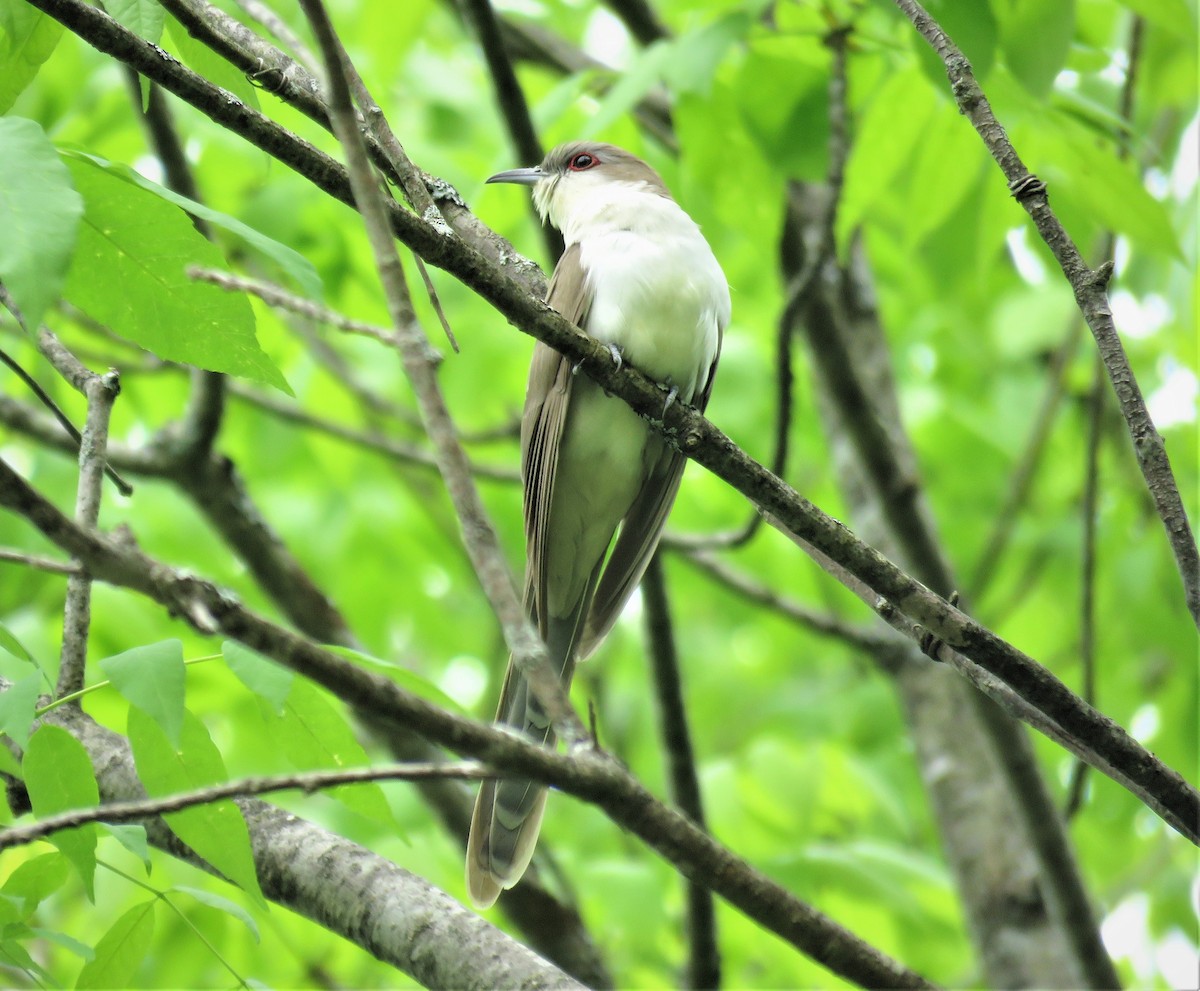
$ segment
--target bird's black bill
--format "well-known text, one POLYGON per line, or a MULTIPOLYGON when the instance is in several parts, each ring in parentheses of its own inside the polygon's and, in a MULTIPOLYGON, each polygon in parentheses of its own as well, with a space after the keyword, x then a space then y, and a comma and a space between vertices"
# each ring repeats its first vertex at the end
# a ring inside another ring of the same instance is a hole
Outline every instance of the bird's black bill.
POLYGON ((505 171, 487 178, 486 183, 511 183, 531 186, 536 184, 541 179, 543 174, 540 167, 532 167, 505 171))

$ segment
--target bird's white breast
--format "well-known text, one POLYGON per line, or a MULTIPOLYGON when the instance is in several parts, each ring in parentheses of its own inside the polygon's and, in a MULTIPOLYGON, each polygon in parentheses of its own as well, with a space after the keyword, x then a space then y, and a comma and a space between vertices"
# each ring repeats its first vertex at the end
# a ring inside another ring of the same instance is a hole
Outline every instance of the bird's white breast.
POLYGON ((567 244, 578 243, 587 285, 593 297, 585 329, 596 339, 619 346, 628 360, 651 378, 678 387, 683 398, 690 401, 704 381, 717 354, 720 328, 729 321, 730 303, 726 278, 698 227, 675 202, 639 184, 609 182, 584 188, 563 183, 555 206, 567 244))

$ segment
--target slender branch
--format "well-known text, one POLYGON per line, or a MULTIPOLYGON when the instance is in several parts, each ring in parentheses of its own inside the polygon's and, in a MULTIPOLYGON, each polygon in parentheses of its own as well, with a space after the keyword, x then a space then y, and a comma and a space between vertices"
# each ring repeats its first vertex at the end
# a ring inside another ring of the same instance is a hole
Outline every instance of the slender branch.
POLYGON ((136 591, 160 604, 203 634, 229 637, 317 682, 350 704, 411 729, 455 751, 512 773, 550 784, 599 806, 613 821, 637 835, 688 878, 701 881, 753 919, 840 976, 868 987, 919 988, 932 986, 799 899, 722 846, 680 814, 660 802, 610 756, 586 746, 566 755, 545 749, 502 730, 455 715, 409 693, 390 680, 348 662, 315 643, 264 619, 212 584, 149 558, 134 547, 79 528, 32 488, 0 458, 0 504, 29 519, 48 539, 83 561, 95 578, 136 591))
POLYGON ((49 816, 30 824, 0 830, 0 852, 43 839, 60 830, 75 828, 94 822, 123 823, 166 814, 227 799, 247 797, 288 790, 299 790, 308 794, 341 785, 386 781, 411 781, 435 779, 479 781, 494 775, 485 765, 475 762, 447 763, 433 762, 296 773, 273 776, 252 776, 194 790, 155 798, 110 802, 96 807, 75 809, 49 816))
POLYGON ((219 270, 191 266, 186 273, 190 278, 215 285, 228 291, 251 293, 270 305, 293 312, 348 332, 368 337, 385 344, 393 343, 394 333, 389 328, 357 320, 290 292, 275 284, 219 270))
MULTIPOLYGON (((701 829, 707 829, 688 720, 661 556, 655 553, 642 579, 641 587, 645 606, 646 626, 663 747, 668 762, 671 797, 679 810, 701 829)), ((715 910, 712 895, 706 885, 691 880, 687 887, 687 933, 689 948, 685 987, 696 989, 717 989, 721 981, 721 958, 717 940, 715 910)))
POLYGON ((966 585, 965 594, 971 600, 980 601, 997 571, 999 562, 1007 548, 1030 494, 1064 395, 1067 369, 1071 357, 1077 349, 1082 332, 1082 325, 1076 316, 1060 344, 1053 352, 1046 371, 1046 383, 1025 446, 1009 481, 1007 492, 966 585))
MULTIPOLYGON (((87 398, 86 418, 79 445, 79 473, 74 517, 81 528, 94 530, 98 521, 107 456, 109 420, 114 402, 120 391, 119 376, 114 369, 102 374, 90 372, 48 329, 42 328, 37 337, 39 349, 65 380, 87 398)), ((71 695, 80 690, 84 683, 91 610, 92 578, 83 567, 69 575, 64 606, 63 635, 56 691, 58 697, 71 695)))
POLYGON ((4 562, 21 565, 50 573, 68 575, 79 573, 82 569, 76 562, 59 560, 30 554, 20 550, 0 547, 0 562, 4 562))
MULTIPOLYGON (((78 452, 82 443, 82 435, 61 409, 32 376, 4 351, 0 349, 0 361, 12 370, 50 412, 73 442, 72 450, 78 452)), ((132 495, 132 487, 114 470, 106 462, 105 473, 124 496, 132 495)), ((0 285, 0 300, 9 305, 8 296, 0 285)))
MULTIPOLYGON (((1080 508, 1083 531, 1082 538, 1080 622, 1080 663, 1082 675, 1081 696, 1090 704, 1095 705, 1095 654, 1096 632, 1095 595, 1097 540, 1097 508, 1099 488, 1099 452, 1104 406, 1104 371, 1097 357, 1093 384, 1088 397, 1084 474, 1084 487, 1080 508)), ((1063 815, 1069 820, 1078 812, 1083 803, 1087 764, 1079 760, 1072 769, 1063 815)))
POLYGON ((1048 204, 1045 185, 1029 173, 994 114, 963 53, 916 0, 895 0, 896 4, 944 62, 956 103, 974 126, 1007 179, 1013 194, 1029 213, 1041 237, 1053 253, 1073 291, 1077 303, 1093 335, 1112 384, 1133 443, 1134 452, 1164 528, 1181 577, 1187 605, 1195 623, 1200 627, 1200 557, 1161 435, 1156 430, 1116 329, 1107 297, 1107 286, 1112 270, 1110 263, 1092 271, 1048 204))

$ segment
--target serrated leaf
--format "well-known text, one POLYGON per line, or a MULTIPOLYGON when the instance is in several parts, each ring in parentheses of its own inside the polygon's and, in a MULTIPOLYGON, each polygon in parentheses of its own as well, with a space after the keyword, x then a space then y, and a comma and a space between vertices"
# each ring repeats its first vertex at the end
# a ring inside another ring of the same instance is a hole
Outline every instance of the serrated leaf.
MULTIPOLYGON (((23 757, 23 776, 34 814, 43 817, 68 810, 94 807, 99 804, 99 792, 91 762, 83 746, 68 732, 56 726, 43 724, 30 738, 23 757)), ((89 899, 94 901, 95 852, 97 837, 95 825, 90 823, 83 826, 54 833, 48 838, 73 864, 81 876, 89 899)))
POLYGON ((1075 19, 1074 0, 1015 0, 1002 9, 1001 42, 1008 67, 1025 88, 1036 97, 1043 98, 1049 93, 1058 74, 1065 66, 1074 33, 1075 19))
POLYGON ((69 878, 71 868, 67 859, 59 852, 49 852, 37 856, 17 866, 0 890, 4 895, 20 899, 23 903, 25 917, 31 915, 42 901, 61 888, 69 878))
POLYGON ((0 118, 0 232, 0 277, 21 310, 26 329, 35 334, 46 310, 58 299, 67 277, 85 205, 52 144, 36 122, 19 118, 0 118))
MULTIPOLYGON (((205 727, 195 716, 185 710, 179 748, 173 746, 157 722, 136 707, 131 707, 128 716, 128 734, 139 777, 149 796, 156 797, 191 792, 228 780, 224 764, 205 727)), ((175 834, 212 866, 265 905, 258 884, 247 826, 236 804, 229 800, 222 800, 166 814, 163 818, 175 834)))
POLYGON ((96 944, 93 958, 83 966, 74 986, 78 989, 95 989, 128 988, 134 974, 149 952, 154 926, 154 899, 134 906, 121 915, 96 944))
POLYGON ((148 875, 152 866, 145 829, 143 825, 128 823, 100 823, 101 829, 109 834, 127 850, 139 858, 143 863, 148 875))
POLYGON ((0 623, 0 647, 17 658, 28 662, 36 666, 37 662, 33 656, 4 624, 0 623))
MULTIPOLYGON (((9 685, 8 689, 0 694, 0 730, 24 748, 27 743, 31 726, 36 715, 37 701, 42 685, 42 675, 38 672, 34 672, 9 685)), ((6 754, 6 748, 0 748, 6 754)))
POLYGON ((172 890, 190 895, 194 899, 208 906, 228 914, 242 923, 250 932, 256 942, 260 942, 260 933, 256 923, 251 915, 243 908, 230 900, 211 892, 187 886, 177 885, 172 890))
POLYGON ((108 14, 129 30, 145 40, 157 45, 162 35, 165 12, 157 0, 105 0, 104 8, 108 14))
POLYGON ((99 666, 114 686, 129 703, 140 708, 157 721, 174 747, 179 747, 184 710, 185 672, 182 641, 175 639, 141 646, 100 661, 99 666))
MULTIPOLYGON (((295 679, 282 715, 269 719, 286 757, 298 770, 361 768, 369 764, 366 753, 358 742, 346 717, 327 701, 316 687, 304 679, 295 679)), ((326 793, 359 814, 390 825, 394 824, 389 807, 379 785, 374 782, 341 786, 329 789, 326 793)))
POLYGON ((0 3, 0 27, 4 33, 0 40, 0 114, 6 112, 37 74, 42 64, 49 58, 64 31, 63 25, 43 12, 25 3, 0 3))
POLYGON ((216 247, 198 233, 183 211, 134 184, 123 180, 85 156, 63 156, 86 205, 76 250, 64 293, 76 306, 120 335, 164 358, 269 384, 290 393, 286 381, 259 345, 255 335, 253 314, 246 298, 188 278, 185 269, 190 265, 224 268, 225 261, 216 247))
POLYGON ((159 197, 193 215, 240 238, 275 263, 306 297, 317 300, 323 298, 323 287, 320 277, 310 260, 293 249, 245 224, 233 217, 183 196, 152 181, 125 165, 111 162, 101 157, 80 152, 69 153, 93 161, 109 173, 159 197))
POLYGON ((230 669, 245 686, 265 700, 276 714, 281 713, 291 688, 295 676, 291 671, 234 641, 225 641, 222 645, 222 652, 230 669))

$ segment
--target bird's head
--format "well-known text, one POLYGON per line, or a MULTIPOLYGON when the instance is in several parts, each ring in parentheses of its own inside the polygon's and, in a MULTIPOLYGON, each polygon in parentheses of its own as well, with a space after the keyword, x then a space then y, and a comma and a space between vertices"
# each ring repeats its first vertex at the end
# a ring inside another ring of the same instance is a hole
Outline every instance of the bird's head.
POLYGON ((658 173, 638 157, 612 144, 582 141, 563 144, 550 151, 540 165, 498 173, 487 179, 487 183, 512 183, 532 186, 534 204, 543 218, 564 232, 579 211, 592 212, 602 204, 625 191, 671 198, 658 173))

